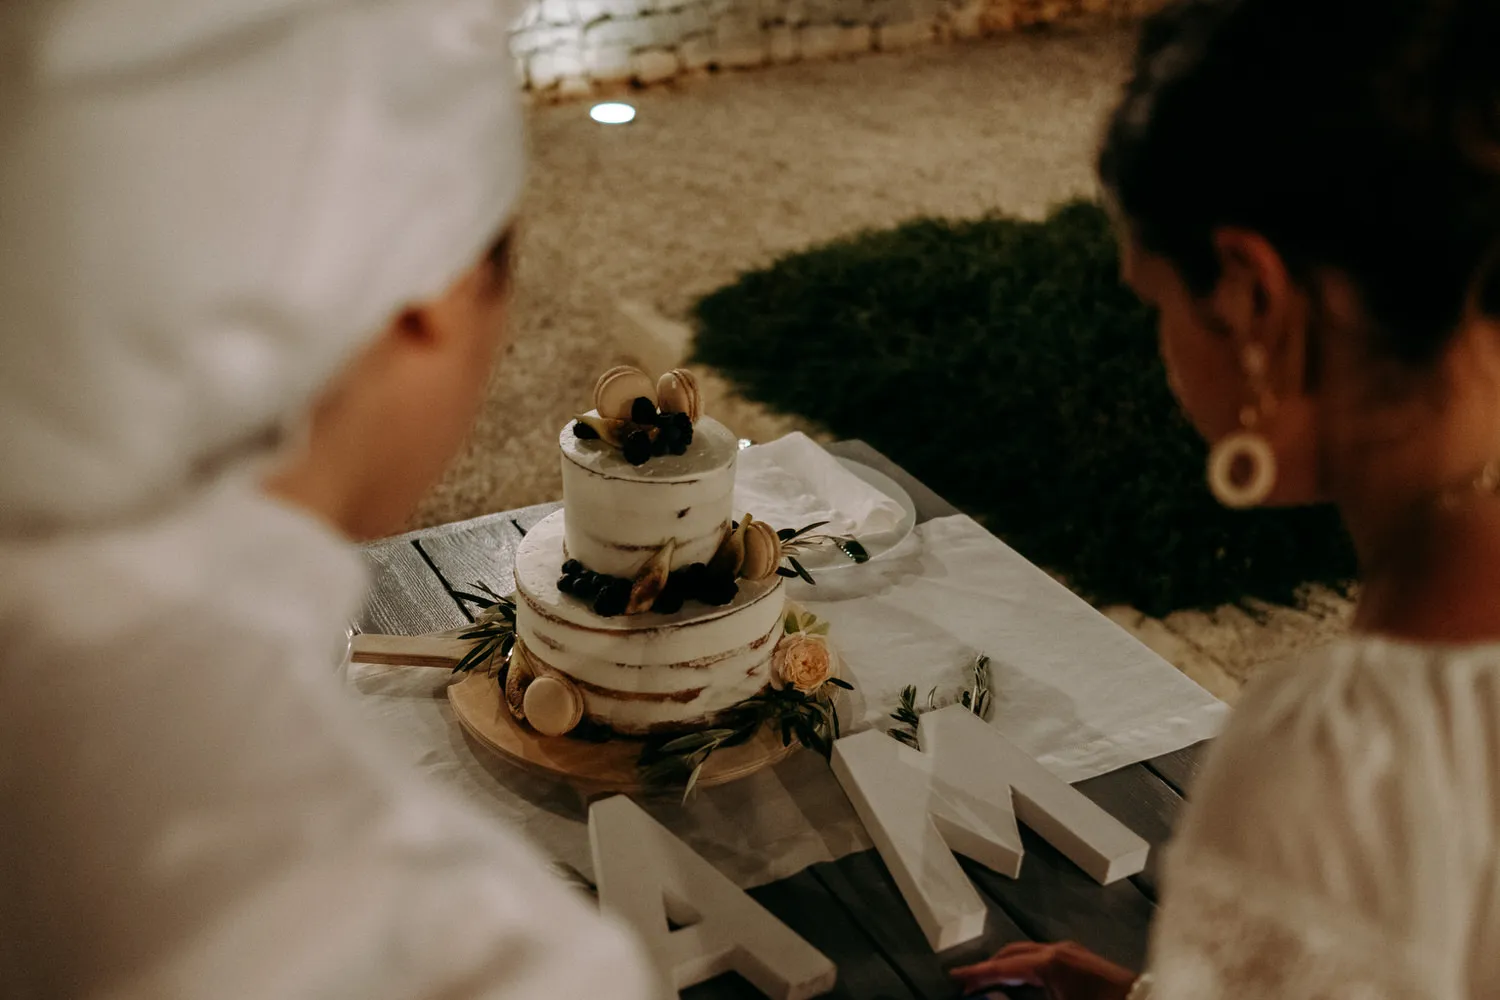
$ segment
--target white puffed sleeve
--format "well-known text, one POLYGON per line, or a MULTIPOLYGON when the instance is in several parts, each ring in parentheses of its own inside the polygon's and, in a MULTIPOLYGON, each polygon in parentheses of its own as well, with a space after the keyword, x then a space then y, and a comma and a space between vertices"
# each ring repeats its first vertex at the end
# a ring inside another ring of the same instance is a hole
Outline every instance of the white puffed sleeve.
POLYGON ((1363 639, 1336 646, 1257 679, 1236 711, 1189 803, 1189 811, 1169 858, 1150 962, 1151 1000, 1451 999, 1488 994, 1500 955, 1495 910, 1496 773, 1500 752, 1500 650, 1441 651, 1363 639))

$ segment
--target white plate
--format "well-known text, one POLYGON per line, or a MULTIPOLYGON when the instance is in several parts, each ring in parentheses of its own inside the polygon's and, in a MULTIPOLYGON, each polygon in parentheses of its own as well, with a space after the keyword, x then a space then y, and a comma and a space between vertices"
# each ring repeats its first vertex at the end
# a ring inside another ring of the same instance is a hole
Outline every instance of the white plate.
MULTIPOLYGON (((849 471, 866 483, 897 502, 903 510, 903 516, 897 526, 885 532, 856 536, 874 561, 901 543, 915 528, 917 517, 915 505, 908 493, 895 481, 885 474, 867 465, 847 458, 839 457, 839 462, 849 471)), ((832 543, 798 554, 798 561, 812 573, 825 572, 859 565, 841 552, 832 543)))

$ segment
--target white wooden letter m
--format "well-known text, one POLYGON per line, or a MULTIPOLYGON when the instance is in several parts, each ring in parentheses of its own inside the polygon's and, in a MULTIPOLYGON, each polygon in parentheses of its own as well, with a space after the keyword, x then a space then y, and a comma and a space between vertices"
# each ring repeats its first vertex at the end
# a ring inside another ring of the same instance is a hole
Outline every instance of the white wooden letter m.
POLYGON ((1023 853, 1017 818, 1103 884, 1142 871, 1150 848, 1146 842, 960 705, 922 715, 918 728, 919 752, 873 729, 836 742, 831 764, 933 949, 940 951, 982 935, 987 909, 951 853, 955 851, 1011 878, 1019 875, 1023 853))

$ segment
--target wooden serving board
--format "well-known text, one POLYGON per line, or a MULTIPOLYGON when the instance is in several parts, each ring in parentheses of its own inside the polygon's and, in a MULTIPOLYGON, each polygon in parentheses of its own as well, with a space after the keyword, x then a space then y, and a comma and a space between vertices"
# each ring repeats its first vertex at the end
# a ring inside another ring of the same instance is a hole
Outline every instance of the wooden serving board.
MULTIPOLYGON (((461 726, 481 745, 529 771, 565 781, 584 794, 646 791, 636 768, 643 741, 623 737, 599 743, 566 737, 545 737, 514 717, 502 701, 498 684, 486 670, 477 670, 447 687, 449 699, 461 726)), ((453 668, 472 644, 457 637, 474 626, 467 625, 455 629, 418 636, 358 634, 352 638, 351 661, 365 663, 453 668)), ((740 745, 720 750, 711 755, 696 784, 707 787, 734 781, 781 761, 799 746, 784 747, 773 727, 763 727, 756 737, 740 745)))
MULTIPOLYGON (((515 718, 501 700, 499 688, 493 677, 477 672, 448 687, 449 700, 462 727, 488 749, 530 771, 564 780, 582 792, 645 792, 637 768, 643 741, 621 737, 598 743, 567 737, 545 737, 515 718)), ((747 743, 717 751, 708 758, 697 784, 703 788, 740 779, 784 759, 798 746, 784 747, 772 727, 765 727, 747 743)))

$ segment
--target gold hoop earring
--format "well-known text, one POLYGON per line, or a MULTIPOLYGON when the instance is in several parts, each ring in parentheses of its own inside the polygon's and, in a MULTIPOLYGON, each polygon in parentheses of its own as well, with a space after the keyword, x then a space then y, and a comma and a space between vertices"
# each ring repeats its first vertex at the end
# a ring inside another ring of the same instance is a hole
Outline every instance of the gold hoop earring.
POLYGON ((1277 468, 1275 454, 1267 439, 1255 431, 1247 429, 1230 433, 1211 448, 1208 466, 1208 483, 1216 499, 1227 508, 1246 509, 1260 505, 1268 498, 1276 483, 1277 468), (1243 480, 1237 479, 1236 473, 1243 469, 1248 471, 1243 480))
POLYGON ((1207 473, 1208 484, 1215 498, 1226 507, 1233 509, 1248 509, 1264 503, 1274 489, 1277 479, 1276 455, 1267 438, 1256 430, 1262 413, 1269 414, 1274 411, 1275 403, 1265 385, 1265 373, 1268 361, 1264 347, 1253 345, 1245 353, 1241 361, 1252 390, 1258 400, 1258 405, 1245 407, 1240 413, 1241 430, 1230 433, 1213 445, 1210 451, 1207 473))

